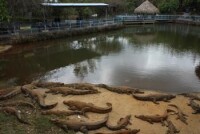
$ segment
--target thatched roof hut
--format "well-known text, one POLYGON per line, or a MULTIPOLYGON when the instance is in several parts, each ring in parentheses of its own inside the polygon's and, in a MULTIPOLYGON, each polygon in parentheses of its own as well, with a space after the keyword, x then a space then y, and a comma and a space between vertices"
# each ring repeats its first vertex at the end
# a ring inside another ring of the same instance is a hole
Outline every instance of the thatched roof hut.
POLYGON ((144 2, 138 7, 134 10, 134 13, 145 14, 154 14, 159 13, 159 9, 152 4, 152 3, 147 0, 144 2))

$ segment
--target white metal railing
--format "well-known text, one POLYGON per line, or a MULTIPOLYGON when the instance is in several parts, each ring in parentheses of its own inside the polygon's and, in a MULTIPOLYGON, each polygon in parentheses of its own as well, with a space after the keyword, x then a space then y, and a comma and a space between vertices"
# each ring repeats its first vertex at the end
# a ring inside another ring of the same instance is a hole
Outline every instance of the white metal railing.
POLYGON ((6 26, 0 26, 0 35, 5 34, 21 34, 43 32, 53 31, 60 30, 67 30, 84 28, 91 27, 98 27, 111 25, 116 24, 122 23, 119 21, 114 20, 116 19, 110 18, 112 19, 108 19, 90 20, 68 20, 60 22, 45 22, 31 23, 33 24, 28 23, 10 24, 6 26))
POLYGON ((148 20, 161 21, 165 21, 180 20, 185 20, 192 21, 197 22, 195 21, 199 22, 200 20, 200 16, 196 15, 119 15, 115 17, 116 20, 121 21, 139 21, 148 20))

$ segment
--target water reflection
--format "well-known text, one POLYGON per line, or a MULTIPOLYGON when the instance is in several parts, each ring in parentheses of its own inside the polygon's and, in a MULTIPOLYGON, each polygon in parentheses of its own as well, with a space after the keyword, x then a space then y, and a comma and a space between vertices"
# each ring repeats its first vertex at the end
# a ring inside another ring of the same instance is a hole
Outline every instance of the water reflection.
POLYGON ((199 55, 200 53, 200 46, 197 44, 200 42, 199 27, 166 24, 164 25, 148 25, 133 27, 131 27, 117 31, 104 34, 91 35, 64 40, 60 40, 42 43, 33 49, 25 49, 19 53, 5 55, 1 56, 0 67, 0 77, 2 81, 7 81, 12 78, 17 78, 17 83, 21 83, 29 81, 33 79, 40 79, 46 81, 56 81, 68 83, 75 82, 81 82, 104 83, 114 85, 124 85, 142 88, 152 89, 172 92, 199 91, 200 82, 196 75, 199 76, 197 72, 200 61, 199 55))
POLYGON ((195 68, 195 73, 196 75, 199 79, 200 81, 200 62, 199 65, 198 64, 195 68))
MULTIPOLYGON (((74 65, 74 72, 76 76, 82 77, 86 76, 90 72, 94 72, 95 68, 95 63, 90 59, 103 55, 107 55, 110 53, 116 53, 121 51, 122 45, 113 38, 115 37, 108 37, 105 35, 97 35, 99 36, 85 38, 81 38, 74 40, 73 39, 69 41, 64 40, 60 40, 49 42, 41 42, 37 45, 34 48, 32 44, 27 46, 17 47, 5 54, 1 55, 0 60, 0 83, 6 83, 6 81, 10 81, 14 78, 17 78, 17 81, 14 82, 20 84, 26 83, 43 76, 46 72, 70 65, 74 65), (87 64, 78 63, 86 60, 87 64)), ((0 85, 6 85, 4 84, 0 84, 0 85)))
POLYGON ((95 60, 91 59, 87 60, 85 62, 77 63, 73 65, 74 67, 74 73, 76 77, 80 77, 82 81, 85 77, 86 77, 88 73, 94 73, 95 71, 96 68, 97 70, 95 60))

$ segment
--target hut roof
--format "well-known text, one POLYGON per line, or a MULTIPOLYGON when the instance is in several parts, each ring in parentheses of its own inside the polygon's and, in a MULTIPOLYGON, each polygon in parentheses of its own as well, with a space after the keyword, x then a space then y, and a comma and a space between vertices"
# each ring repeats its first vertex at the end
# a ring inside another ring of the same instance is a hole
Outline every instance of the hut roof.
POLYGON ((144 2, 138 7, 134 10, 134 13, 151 14, 159 13, 159 9, 155 7, 152 3, 147 0, 144 2))

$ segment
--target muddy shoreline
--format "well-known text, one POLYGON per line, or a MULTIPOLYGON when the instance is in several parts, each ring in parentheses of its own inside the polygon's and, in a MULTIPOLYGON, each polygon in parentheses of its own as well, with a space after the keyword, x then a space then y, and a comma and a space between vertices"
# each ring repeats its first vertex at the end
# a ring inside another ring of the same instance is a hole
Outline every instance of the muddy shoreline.
POLYGON ((95 33, 99 32, 103 32, 108 31, 115 30, 125 27, 121 24, 114 24, 112 25, 108 25, 96 27, 77 28, 66 30, 68 29, 62 30, 51 31, 47 31, 36 33, 18 34, 17 34, 2 36, 0 36, 0 45, 14 45, 27 43, 41 41, 56 39, 64 38, 81 35, 95 33))

